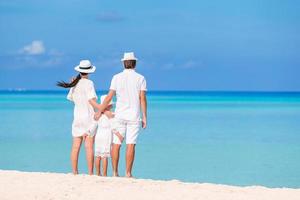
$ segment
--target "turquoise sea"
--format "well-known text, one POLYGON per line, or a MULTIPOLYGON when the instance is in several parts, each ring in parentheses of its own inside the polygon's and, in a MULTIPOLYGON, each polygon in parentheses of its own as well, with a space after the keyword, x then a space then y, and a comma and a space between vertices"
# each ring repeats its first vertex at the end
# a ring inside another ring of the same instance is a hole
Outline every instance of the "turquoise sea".
MULTIPOLYGON (((300 93, 260 92, 148 92, 148 130, 141 131, 137 147, 137 152, 134 167, 134 176, 140 178, 160 179, 164 180, 177 179, 190 182, 204 182, 235 185, 261 185, 271 187, 285 187, 300 188, 300 93)), ((73 110, 73 105, 65 99, 66 92, 56 91, 1 91, 0 96, 0 169, 31 171, 70 172, 70 165, 69 156, 71 145, 71 126, 73 110)), ((80 157, 80 173, 86 173, 86 166, 83 147, 80 157)), ((124 172, 124 151, 120 165, 120 173, 124 172)), ((105 92, 98 91, 99 96, 105 92)))

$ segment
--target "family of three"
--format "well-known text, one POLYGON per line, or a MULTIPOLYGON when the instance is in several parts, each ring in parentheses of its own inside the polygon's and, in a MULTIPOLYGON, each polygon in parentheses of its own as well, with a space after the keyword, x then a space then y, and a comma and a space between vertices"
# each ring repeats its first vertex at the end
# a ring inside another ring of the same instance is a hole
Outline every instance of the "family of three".
POLYGON ((62 82, 57 83, 58 86, 70 89, 66 98, 74 102, 74 117, 72 125, 72 129, 73 143, 71 153, 71 161, 73 174, 78 174, 78 161, 79 153, 82 142, 84 142, 85 146, 88 171, 89 174, 93 174, 94 164, 95 159, 96 174, 106 176, 107 172, 108 158, 111 157, 113 173, 113 176, 119 176, 118 168, 120 148, 124 138, 126 143, 126 177, 132 177, 132 170, 135 153, 135 147, 139 133, 140 126, 145 129, 147 125, 147 115, 146 82, 145 77, 135 71, 137 60, 133 52, 124 53, 122 60, 124 67, 123 71, 113 76, 108 94, 101 96, 100 105, 97 101, 97 97, 93 82, 89 78, 89 74, 95 72, 96 67, 92 65, 90 61, 86 60, 82 60, 79 65, 74 68, 79 74, 70 83, 62 82), (116 97, 115 112, 112 112, 114 95, 116 97), (102 174, 101 171, 101 160, 102 162, 102 174))

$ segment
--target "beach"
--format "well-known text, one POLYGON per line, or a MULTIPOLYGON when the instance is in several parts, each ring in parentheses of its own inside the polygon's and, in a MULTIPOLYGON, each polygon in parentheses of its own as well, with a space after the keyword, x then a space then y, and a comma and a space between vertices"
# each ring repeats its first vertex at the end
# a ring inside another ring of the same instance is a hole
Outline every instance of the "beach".
POLYGON ((242 187, 204 183, 184 183, 177 180, 165 181, 158 181, 147 179, 133 179, 123 178, 103 177, 84 175, 77 175, 58 173, 24 172, 0 170, 0 195, 2 200, 23 199, 21 200, 44 199, 42 200, 51 199, 68 200, 87 199, 91 200, 96 199, 115 200, 113 199, 150 200, 178 200, 200 199, 213 200, 243 200, 247 199, 264 200, 283 200, 287 199, 292 200, 298 200, 300 197, 300 189, 278 188, 268 188, 260 186, 254 186, 242 187))

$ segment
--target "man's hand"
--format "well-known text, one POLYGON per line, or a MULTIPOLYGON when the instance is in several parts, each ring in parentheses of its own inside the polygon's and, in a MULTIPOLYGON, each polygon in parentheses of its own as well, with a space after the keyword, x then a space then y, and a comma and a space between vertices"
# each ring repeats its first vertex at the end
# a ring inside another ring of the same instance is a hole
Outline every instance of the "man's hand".
POLYGON ((102 114, 101 112, 97 112, 94 114, 94 118, 97 122, 99 120, 102 114))
POLYGON ((142 122, 142 128, 145 129, 146 129, 147 125, 147 121, 146 117, 143 117, 142 122))

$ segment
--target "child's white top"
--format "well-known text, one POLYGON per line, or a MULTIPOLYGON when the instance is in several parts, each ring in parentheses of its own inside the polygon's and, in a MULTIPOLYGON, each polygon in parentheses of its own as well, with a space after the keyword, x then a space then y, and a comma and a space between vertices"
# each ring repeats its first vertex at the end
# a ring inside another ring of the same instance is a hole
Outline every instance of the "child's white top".
POLYGON ((140 100, 139 96, 141 91, 147 91, 146 85, 146 81, 144 77, 133 70, 135 69, 125 69, 124 71, 115 75, 112 79, 110 89, 116 91, 117 102, 116 103, 115 117, 119 119, 132 121, 136 121, 140 120, 140 100))
POLYGON ((91 99, 96 98, 97 100, 97 96, 95 91, 93 82, 89 79, 81 78, 75 87, 71 88, 67 96, 67 99, 74 102, 75 105, 74 110, 74 118, 72 126, 72 134, 74 137, 78 137, 84 135, 82 134, 94 135, 97 127, 97 124, 94 119, 94 115, 95 113, 93 108, 88 101, 91 99))

